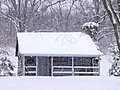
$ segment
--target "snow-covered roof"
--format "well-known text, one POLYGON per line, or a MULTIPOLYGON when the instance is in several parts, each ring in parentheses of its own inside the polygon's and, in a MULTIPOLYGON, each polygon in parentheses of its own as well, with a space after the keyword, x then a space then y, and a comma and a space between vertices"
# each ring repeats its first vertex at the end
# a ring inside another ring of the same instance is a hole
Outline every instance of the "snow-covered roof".
POLYGON ((87 57, 92 56, 99 56, 103 54, 98 50, 97 49, 96 45, 94 43, 91 38, 87 35, 83 33, 79 32, 40 32, 38 33, 17 33, 18 40, 19 52, 22 54, 27 55, 50 56, 86 56, 84 57, 89 56, 87 57))

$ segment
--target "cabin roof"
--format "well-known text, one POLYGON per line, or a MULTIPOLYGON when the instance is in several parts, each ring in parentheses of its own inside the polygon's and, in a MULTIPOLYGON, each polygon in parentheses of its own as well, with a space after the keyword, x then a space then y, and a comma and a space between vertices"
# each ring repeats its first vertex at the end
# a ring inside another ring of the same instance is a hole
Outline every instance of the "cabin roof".
POLYGON ((22 54, 26 55, 41 56, 99 56, 103 54, 97 49, 97 47, 90 37, 89 35, 79 32, 41 32, 37 33, 33 32, 31 33, 25 32, 23 33, 17 33, 18 43, 19 52, 22 54))

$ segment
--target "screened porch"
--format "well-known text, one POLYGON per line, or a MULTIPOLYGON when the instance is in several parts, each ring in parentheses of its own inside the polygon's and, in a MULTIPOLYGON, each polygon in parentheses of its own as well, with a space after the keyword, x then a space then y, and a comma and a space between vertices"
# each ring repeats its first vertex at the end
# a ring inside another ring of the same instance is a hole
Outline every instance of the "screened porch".
POLYGON ((99 76, 100 74, 99 62, 99 58, 93 57, 61 57, 53 56, 55 57, 51 56, 47 57, 43 56, 24 56, 24 59, 22 61, 23 65, 22 70, 23 68, 22 72, 23 70, 22 74, 25 76, 84 76, 82 75, 87 76, 99 76))

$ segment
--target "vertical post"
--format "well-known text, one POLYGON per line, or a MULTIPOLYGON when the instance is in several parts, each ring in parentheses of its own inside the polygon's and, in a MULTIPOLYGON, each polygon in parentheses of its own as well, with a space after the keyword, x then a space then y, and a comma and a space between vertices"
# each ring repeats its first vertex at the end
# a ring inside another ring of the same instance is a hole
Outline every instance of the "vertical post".
POLYGON ((53 57, 51 57, 51 76, 53 76, 53 57))
POLYGON ((99 75, 100 77, 100 59, 99 57, 98 61, 99 73, 98 77, 99 75))
POLYGON ((74 57, 72 55, 72 76, 74 76, 74 57))
POLYGON ((38 68, 37 70, 38 64, 38 57, 36 55, 36 76, 38 76, 37 71, 38 73, 38 68))
POLYGON ((95 68, 94 65, 94 58, 92 58, 91 62, 92 60, 92 67, 91 65, 92 69, 92 72, 96 71, 93 69, 95 68))
POLYGON ((25 56, 23 56, 23 63, 22 61, 23 65, 23 76, 25 76, 25 56))

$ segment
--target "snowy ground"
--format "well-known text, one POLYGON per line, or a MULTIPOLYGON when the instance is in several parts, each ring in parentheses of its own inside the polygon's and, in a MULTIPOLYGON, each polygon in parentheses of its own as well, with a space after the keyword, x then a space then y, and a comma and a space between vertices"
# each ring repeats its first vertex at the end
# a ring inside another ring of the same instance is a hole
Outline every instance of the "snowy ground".
POLYGON ((97 77, 1 77, 0 80, 0 90, 120 90, 120 78, 118 77, 99 77, 95 76, 97 77))

